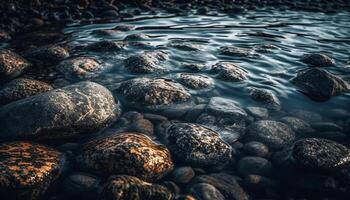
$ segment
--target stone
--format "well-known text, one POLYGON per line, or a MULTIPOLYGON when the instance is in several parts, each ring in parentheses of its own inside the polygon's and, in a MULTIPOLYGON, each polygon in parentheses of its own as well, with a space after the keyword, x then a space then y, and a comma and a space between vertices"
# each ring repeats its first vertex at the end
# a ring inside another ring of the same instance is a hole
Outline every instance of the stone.
POLYGON ((4 199, 8 199, 27 200, 25 199, 37 200, 42 198, 53 182, 57 180, 65 169, 66 157, 61 153, 49 147, 37 144, 27 142, 15 141, 17 142, 2 143, 0 147, 0 194, 4 199))
POLYGON ((62 88, 53 90, 10 103, 4 106, 0 107, 0 120, 2 123, 0 134, 0 139, 22 138, 26 138, 38 140, 54 140, 72 138, 80 136, 83 134, 96 132, 109 125, 117 119, 121 111, 110 91, 104 87, 96 83, 90 82, 82 82, 62 88))
POLYGON ((121 31, 112 29, 101 29, 93 31, 93 33, 99 36, 111 36, 121 33, 121 31))
POLYGON ((175 168, 171 175, 172 179, 175 183, 181 184, 185 184, 191 181, 191 180, 195 175, 195 173, 192 167, 186 166, 182 166, 184 167, 179 167, 175 168))
POLYGON ((324 67, 335 66, 335 62, 334 59, 330 58, 328 55, 320 53, 312 53, 308 54, 305 54, 301 59, 301 61, 309 65, 309 66, 316 67, 324 67))
POLYGON ((53 89, 52 86, 44 82, 36 80, 22 78, 18 78, 4 85, 0 91, 0 105, 11 103, 11 102, 26 98, 31 96, 49 91, 53 89))
POLYGON ((188 51, 199 51, 202 47, 199 45, 189 43, 185 42, 172 42, 167 46, 174 48, 175 48, 179 50, 188 51))
POLYGON ((229 56, 240 57, 247 57, 253 54, 252 50, 247 48, 243 48, 231 46, 220 47, 219 51, 221 55, 229 56))
POLYGON ((123 39, 125 40, 128 41, 136 41, 145 40, 149 39, 149 36, 145 34, 131 34, 127 36, 123 39))
POLYGON ((238 82, 246 80, 249 73, 245 70, 236 65, 236 64, 228 62, 220 62, 213 65, 211 70, 212 72, 217 74, 217 78, 225 81, 238 82))
POLYGON ((291 115, 301 119, 309 123, 321 121, 322 120, 322 116, 320 114, 310 111, 309 111, 302 109, 293 109, 295 110, 291 110, 290 113, 291 115))
POLYGON ((300 136, 307 136, 315 132, 315 131, 308 122, 305 121, 301 119, 295 117, 287 116, 281 118, 280 121, 288 125, 294 132, 300 136))
POLYGON ((298 141, 293 145, 292 152, 292 157, 298 165, 304 168, 313 169, 327 170, 331 170, 348 167, 350 163, 350 150, 345 146, 336 142, 330 140, 313 138, 309 138, 307 139, 303 139, 298 141))
POLYGON ((264 176, 268 176, 272 174, 272 166, 271 162, 264 158, 259 157, 247 156, 249 157, 244 157, 238 161, 237 168, 238 173, 244 177, 250 174, 254 174, 264 176))
POLYGON ((255 107, 251 106, 246 108, 247 113, 251 115, 255 118, 260 119, 267 119, 269 116, 269 111, 265 108, 259 107, 255 107))
POLYGON ((48 45, 50 46, 45 46, 33 49, 31 49, 26 52, 25 53, 25 58, 26 58, 31 61, 41 63, 56 63, 65 59, 69 57, 70 55, 69 51, 65 48, 61 46, 53 45, 48 45))
POLYGON ((271 91, 264 89, 257 88, 253 88, 250 90, 250 94, 249 94, 252 99, 268 107, 269 108, 271 108, 279 110, 280 108, 280 103, 278 99, 271 91))
POLYGON ((86 49, 91 51, 102 52, 114 52, 123 50, 123 49, 125 45, 123 42, 116 41, 104 40, 102 41, 100 41, 92 43, 86 46, 86 49))
POLYGON ((97 191, 99 187, 101 180, 98 178, 92 175, 86 173, 78 172, 77 173, 73 173, 68 176, 63 182, 63 191, 67 194, 73 196, 77 196, 81 195, 82 196, 91 198, 97 191))
POLYGON ((180 82, 184 84, 186 87, 199 90, 200 89, 204 89, 208 88, 213 87, 213 82, 208 76, 191 74, 183 73, 181 74, 180 75, 180 82))
POLYGON ((168 189, 160 185, 149 183, 132 176, 122 175, 117 175, 109 178, 107 182, 103 188, 99 199, 108 200, 167 200, 172 200, 174 196, 168 189))
POLYGON ((180 102, 184 102, 190 99, 191 97, 190 93, 186 89, 180 85, 168 79, 160 79, 140 78, 136 78, 123 82, 119 88, 123 96, 128 100, 132 102, 135 102, 147 105, 166 105, 175 103, 180 102))
POLYGON ((350 89, 350 85, 340 77, 332 74, 322 69, 316 68, 312 68, 299 72, 296 77, 292 78, 291 81, 294 85, 298 87, 302 92, 306 94, 311 98, 317 100, 321 100, 319 101, 326 100, 333 96, 338 95, 344 92, 348 92, 350 89))
POLYGON ((92 77, 96 76, 96 72, 97 72, 101 69, 101 65, 100 64, 96 59, 88 57, 76 57, 62 62, 56 67, 57 71, 58 71, 64 75, 66 79, 73 80, 79 80, 92 78, 92 77))
POLYGON ((193 71, 200 71, 204 69, 205 67, 205 65, 204 64, 196 63, 187 63, 183 65, 184 67, 193 71))
POLYGON ((225 198, 218 189, 211 185, 206 183, 198 183, 200 184, 195 184, 191 186, 190 191, 189 193, 193 195, 196 199, 201 200, 225 200, 225 198))
POLYGON ((9 79, 14 78, 18 76, 26 69, 31 65, 28 61, 20 56, 11 50, 3 49, 1 50, 0 51, 0 82, 8 81, 9 79))
POLYGON ((12 39, 11 38, 11 37, 7 32, 0 30, 0 42, 6 42, 12 39))
POLYGON ((146 136, 138 133, 121 133, 103 138, 93 140, 83 145, 80 159, 83 165, 87 167, 105 174, 124 174, 138 177, 146 181, 155 181, 162 178, 173 170, 173 162, 172 162, 169 150, 163 146, 156 143, 146 136))
POLYGON ((131 56, 124 60, 124 65, 127 70, 133 73, 151 73, 163 71, 165 70, 160 64, 166 60, 167 60, 168 56, 167 54, 161 51, 156 51, 152 52, 145 52, 139 55, 138 55, 131 56))
POLYGON ((279 149, 285 147, 285 146, 290 144, 294 141, 295 137, 295 134, 290 127, 284 123, 270 120, 261 120, 255 122, 248 127, 247 133, 245 137, 247 141, 256 141, 261 142, 267 145, 269 148, 274 149, 279 149))
POLYGON ((245 143, 243 147, 243 152, 248 155, 250 156, 263 157, 267 157, 269 154, 269 148, 264 144, 260 142, 250 141, 252 142, 245 143))
POLYGON ((235 177, 229 174, 225 173, 212 173, 214 174, 201 175, 197 176, 191 181, 192 185, 203 183, 209 184, 213 186, 218 190, 219 190, 221 194, 225 197, 225 200, 247 200, 251 198, 248 195, 238 183, 235 177))
POLYGON ((186 123, 177 123, 170 126, 167 131, 167 145, 175 158, 182 162, 193 165, 202 166, 215 167, 222 166, 228 163, 231 159, 231 152, 232 150, 230 146, 220 138, 220 135, 216 132, 208 128, 196 124, 186 123))

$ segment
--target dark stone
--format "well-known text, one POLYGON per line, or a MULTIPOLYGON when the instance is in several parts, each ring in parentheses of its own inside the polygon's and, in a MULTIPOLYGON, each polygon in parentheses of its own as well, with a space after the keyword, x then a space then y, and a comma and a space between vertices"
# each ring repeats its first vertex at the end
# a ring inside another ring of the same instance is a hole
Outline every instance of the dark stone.
POLYGON ((244 145, 243 150, 245 154, 252 156, 263 157, 265 157, 269 155, 269 148, 264 144, 260 142, 259 142, 251 141, 253 142, 249 142, 245 144, 244 145))
POLYGON ((136 41, 145 40, 149 39, 149 36, 145 34, 131 34, 127 36, 123 39, 128 41, 132 40, 130 41, 136 41))
POLYGON ((104 41, 100 41, 90 44, 87 46, 86 47, 87 50, 99 52, 111 52, 120 51, 124 48, 125 44, 122 42, 117 41, 103 40, 104 41))
POLYGON ((0 50, 0 82, 8 81, 9 79, 14 78, 20 75, 24 70, 30 66, 30 63, 25 59, 18 55, 14 52, 10 50, 9 50, 4 49, 0 50))
POLYGON ((73 80, 77 80, 87 79, 91 78, 95 76, 97 71, 100 70, 101 66, 98 62, 98 61, 93 58, 85 57, 76 57, 62 62, 56 67, 57 71, 61 72, 65 77, 66 79, 73 80))
POLYGON ((250 174, 262 175, 263 176, 268 176, 272 174, 272 166, 271 162, 264 158, 258 157, 244 157, 238 161, 237 169, 238 173, 244 177, 250 174))
POLYGON ((238 57, 248 57, 253 54, 252 50, 247 48, 244 48, 229 46, 225 47, 221 47, 219 50, 220 54, 222 55, 238 57))
POLYGON ((124 61, 125 68, 129 71, 133 73, 150 73, 163 71, 165 70, 160 64, 166 60, 167 60, 168 56, 167 54, 161 51, 157 51, 153 52, 145 52, 139 55, 131 56, 125 60, 124 61))
POLYGON ((187 87, 193 89, 204 89, 208 88, 213 87, 213 82, 208 76, 191 74, 182 73, 181 75, 180 73, 180 81, 187 87))
POLYGON ((280 119, 280 121, 288 125, 298 136, 302 136, 306 137, 311 135, 311 134, 315 132, 315 131, 311 126, 310 124, 303 120, 295 117, 291 117, 287 116, 280 119))
POLYGON ((247 71, 237 66, 236 64, 228 62, 220 62, 214 65, 213 64, 211 71, 215 73, 217 73, 217 78, 226 81, 238 82, 243 81, 247 79, 248 73, 247 71))
POLYGON ((24 55, 28 60, 39 63, 45 63, 43 64, 50 63, 56 63, 69 57, 70 55, 67 49, 63 47, 54 45, 48 45, 50 46, 45 46, 33 49, 28 50, 24 55))
POLYGON ((258 107, 247 107, 246 109, 248 113, 249 114, 253 116, 254 118, 261 119, 267 119, 269 116, 269 112, 266 108, 258 107))
POLYGON ((276 96, 270 91, 265 89, 253 88, 250 91, 250 97, 254 100, 260 103, 261 103, 269 108, 275 109, 278 110, 281 108, 280 103, 276 96))
POLYGON ((181 184, 185 184, 191 181, 191 180, 195 175, 195 173, 192 167, 185 166, 183 167, 178 167, 174 169, 171 175, 172 179, 175 183, 181 184))
POLYGON ((71 174, 64 180, 63 185, 63 191, 67 194, 71 196, 80 196, 84 197, 88 199, 94 199, 91 197, 97 198, 96 195, 98 189, 101 181, 100 179, 92 175, 85 173, 78 172, 76 173, 71 174))
POLYGON ((189 193, 193 195, 196 199, 201 200, 225 200, 225 198, 218 189, 211 185, 206 183, 198 183, 200 184, 195 184, 191 186, 189 193))
POLYGON ((318 53, 312 53, 310 54, 306 54, 302 57, 301 61, 311 66, 316 67, 322 67, 335 66, 335 62, 334 59, 333 59, 328 56, 324 54, 318 53))

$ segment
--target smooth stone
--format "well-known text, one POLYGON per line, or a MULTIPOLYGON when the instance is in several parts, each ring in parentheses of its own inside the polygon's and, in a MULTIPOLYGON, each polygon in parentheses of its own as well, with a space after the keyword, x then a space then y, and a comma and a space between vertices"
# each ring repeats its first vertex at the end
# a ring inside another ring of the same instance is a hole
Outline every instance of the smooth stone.
POLYGON ((184 84, 187 87, 191 89, 196 89, 196 90, 209 88, 212 87, 213 87, 213 81, 207 76, 203 75, 199 75, 183 73, 181 74, 180 75, 180 79, 179 77, 180 82, 184 84))
POLYGON ((109 90, 99 84, 91 82, 82 82, 62 88, 53 90, 10 103, 4 106, 0 107, 0 120, 2 123, 2 127, 0 131, 0 139, 27 138, 41 140, 53 140, 73 138, 88 133, 94 133, 109 125, 117 119, 121 111, 113 96, 109 90))
POLYGON ((252 50, 247 48, 243 48, 231 46, 224 46, 226 47, 221 47, 219 50, 220 54, 222 55, 238 57, 247 57, 253 54, 252 50))
POLYGON ((309 123, 315 122, 322 121, 322 116, 319 114, 314 112, 301 109, 290 110, 290 115, 294 116, 303 120, 309 123))
POLYGON ((115 27, 114 26, 113 30, 117 30, 126 32, 129 31, 136 29, 135 28, 135 26, 129 25, 119 25, 115 27))
POLYGON ((124 97, 128 100, 132 102, 139 103, 147 105, 166 105, 180 102, 184 102, 190 99, 191 95, 185 88, 178 84, 170 80, 166 79, 161 79, 139 78, 135 78, 122 83, 119 89, 124 97))
POLYGON ((184 119, 185 119, 186 122, 196 122, 196 121, 200 115, 204 112, 207 105, 205 104, 198 104, 196 105, 189 110, 187 112, 184 119))
POLYGON ((85 198, 92 199, 92 196, 96 198, 96 194, 99 187, 99 185, 101 181, 100 179, 92 175, 86 173, 78 172, 77 173, 73 173, 68 176, 63 182, 63 189, 64 193, 65 193, 72 196, 84 196, 85 198))
POLYGON ((218 189, 211 185, 206 183, 198 183, 200 184, 196 184, 192 185, 190 189, 189 188, 189 193, 193 195, 196 199, 201 200, 225 200, 225 198, 218 189))
POLYGON ((35 62, 44 63, 56 63, 65 59, 69 57, 70 55, 69 51, 65 48, 61 46, 53 45, 48 45, 50 46, 45 46, 33 49, 28 50, 25 54, 25 58, 26 58, 31 61, 35 62))
POLYGON ((308 122, 305 121, 301 119, 294 117, 287 116, 280 119, 280 121, 288 125, 294 132, 300 136, 307 136, 315 132, 315 131, 308 122))
POLYGON ((175 183, 171 181, 165 181, 160 184, 165 187, 169 190, 176 196, 180 194, 181 190, 181 188, 175 183))
POLYGON ((161 51, 155 51, 153 52, 145 52, 139 55, 135 55, 131 56, 124 60, 124 65, 127 70, 133 73, 151 73, 163 71, 166 69, 164 67, 160 66, 161 64, 162 63, 168 59, 168 55, 165 53, 161 51))
POLYGON ((317 123, 312 123, 311 126, 315 129, 319 131, 341 131, 339 132, 343 131, 343 127, 340 126, 332 122, 315 122, 317 123))
POLYGON ((86 49, 91 51, 102 52, 114 52, 123 50, 123 49, 125 45, 123 42, 116 41, 104 40, 102 41, 100 41, 92 43, 86 46, 86 49))
POLYGON ((146 119, 145 119, 143 115, 137 112, 133 111, 129 111, 129 112, 123 114, 123 116, 119 119, 117 123, 116 123, 110 128, 115 132, 135 132, 142 133, 149 136, 153 136, 154 131, 154 127, 152 122, 150 120, 146 119))
POLYGON ((20 78, 16 79, 15 79, 8 83, 3 86, 2 87, 0 91, 0 105, 8 104, 9 103, 22 99, 35 95, 49 91, 53 89, 53 87, 47 83, 36 80, 20 78))
POLYGON ((271 162, 264 158, 259 157, 247 156, 249 157, 244 157, 238 161, 237 168, 238 173, 244 177, 250 174, 254 174, 264 176, 268 176, 272 174, 272 166, 271 162))
POLYGON ((64 171, 66 166, 66 157, 61 153, 49 147, 37 144, 27 142, 15 141, 17 142, 2 143, 0 146, 0 178, 1 182, 0 187, 0 194, 3 199, 26 199, 37 200, 42 198, 52 184, 52 183, 56 181, 64 171))
POLYGON ((199 51, 202 47, 199 45, 183 42, 171 42, 171 43, 167 45, 170 47, 175 48, 179 50, 186 51, 199 51))
POLYGON ((117 175, 109 178, 107 182, 102 189, 99 199, 108 200, 170 200, 174 198, 174 196, 168 189, 163 186, 156 184, 146 182, 136 177, 124 175, 117 175))
POLYGON ((212 72, 217 74, 217 78, 225 81, 238 82, 246 80, 249 73, 245 70, 241 68, 235 64, 230 62, 219 62, 212 66, 211 70, 212 72))
POLYGON ((178 167, 174 169, 171 175, 172 179, 175 183, 181 184, 185 184, 190 182, 191 180, 195 175, 195 173, 192 167, 186 166, 182 167, 178 167))
POLYGON ((242 109, 236 101, 229 99, 221 97, 212 97, 209 102, 207 106, 206 110, 209 114, 220 117, 240 118, 245 119, 243 118, 247 117, 247 113, 242 109))
POLYGON ((0 82, 8 81, 9 79, 14 78, 18 76, 26 69, 31 65, 28 61, 20 56, 14 52, 10 50, 3 49, 1 50, 0 51, 0 82))
POLYGON ((294 140, 295 138, 295 134, 289 126, 281 122, 274 121, 268 120, 261 120, 255 122, 248 127, 248 129, 247 133, 245 137, 247 141, 256 141, 261 142, 267 145, 269 148, 274 149, 279 149, 284 147, 287 145, 291 144, 294 140))
POLYGON ((292 151, 292 157, 298 165, 304 168, 310 169, 331 170, 348 167, 350 163, 350 150, 345 146, 336 142, 324 139, 311 138, 305 139, 297 141, 293 146, 292 151))
POLYGON ((259 142, 252 141, 245 144, 244 143, 243 149, 244 153, 250 156, 263 157, 267 157, 269 154, 269 147, 264 144, 260 142, 259 142))
POLYGON ((155 181, 162 178, 173 170, 173 163, 168 149, 163 146, 156 143, 146 136, 139 133, 119 133, 104 138, 92 140, 83 145, 81 156, 79 158, 82 164, 88 168, 95 170, 104 174, 124 174, 134 176, 146 181, 155 181))
POLYGON ((76 57, 62 62, 56 67, 57 71, 58 71, 64 75, 66 79, 75 80, 79 80, 92 78, 92 77, 96 76, 96 73, 101 69, 101 65, 100 64, 96 59, 88 57, 76 57))
POLYGON ((250 96, 253 100, 258 102, 261 103, 269 108, 275 109, 279 110, 281 106, 280 107, 280 103, 278 99, 271 91, 264 89, 256 88, 252 88, 250 91, 250 96))
POLYGON ((131 40, 132 41, 146 40, 149 39, 149 36, 145 34, 131 34, 127 36, 123 39, 129 41, 131 40))
POLYGON ((322 67, 335 66, 335 61, 327 55, 320 53, 313 53, 309 54, 305 54, 301 59, 301 61, 313 67, 322 67))
POLYGON ((276 183, 272 180, 266 177, 258 175, 252 174, 245 176, 244 181, 244 186, 250 190, 257 194, 261 193, 268 194, 268 191, 272 190, 276 187, 276 183))
POLYGON ((246 110, 248 114, 253 116, 254 118, 261 119, 267 119, 269 116, 269 112, 266 108, 258 107, 247 107, 246 110))
POLYGON ((189 69, 193 71, 200 71, 204 69, 205 67, 205 65, 204 64, 196 63, 186 63, 182 66, 185 68, 189 69))
POLYGON ((222 166, 228 163, 231 159, 231 147, 225 142, 221 139, 218 133, 208 128, 196 124, 186 123, 178 123, 170 126, 167 130, 167 145, 175 158, 182 162, 193 165, 213 167, 217 167, 222 166))
POLYGON ((6 42, 10 40, 11 40, 11 36, 6 32, 1 30, 0 33, 0 42, 6 42))

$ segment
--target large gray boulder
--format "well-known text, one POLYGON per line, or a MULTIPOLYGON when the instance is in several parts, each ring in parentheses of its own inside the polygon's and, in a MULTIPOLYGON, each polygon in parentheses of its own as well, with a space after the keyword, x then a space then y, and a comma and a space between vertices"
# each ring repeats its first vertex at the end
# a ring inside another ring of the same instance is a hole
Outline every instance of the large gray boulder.
POLYGON ((23 138, 44 139, 61 139, 74 137, 83 133, 94 133, 107 126, 112 122, 116 120, 120 113, 120 108, 116 103, 113 96, 108 89, 98 84, 91 82, 81 82, 76 84, 59 89, 52 90, 48 92, 29 97, 6 105, 0 108, 0 119, 1 123, 0 136, 1 139, 23 138))

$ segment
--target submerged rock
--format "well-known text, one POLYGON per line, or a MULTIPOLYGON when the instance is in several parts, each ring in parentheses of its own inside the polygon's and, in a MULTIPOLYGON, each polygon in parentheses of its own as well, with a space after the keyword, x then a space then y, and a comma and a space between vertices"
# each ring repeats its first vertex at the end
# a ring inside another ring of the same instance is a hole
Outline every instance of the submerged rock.
POLYGON ((260 142, 252 141, 245 144, 244 143, 243 152, 246 154, 251 156, 264 157, 268 156, 269 154, 269 148, 264 144, 260 142))
POLYGON ((55 45, 51 45, 49 46, 45 46, 33 49, 30 50, 25 53, 25 57, 29 60, 41 63, 47 62, 50 63, 55 63, 65 59, 69 57, 70 55, 67 49, 63 47, 55 45))
POLYGON ((191 186, 190 191, 189 193, 193 195, 196 199, 201 200, 214 200, 212 199, 219 200, 225 200, 225 198, 217 188, 216 188, 212 185, 205 183, 198 183, 200 184, 195 184, 191 186))
POLYGON ((145 182, 137 178, 132 176, 122 175, 116 175, 118 176, 113 176, 109 178, 109 179, 103 188, 101 194, 100 199, 107 200, 165 200, 172 200, 174 196, 168 189, 160 185, 145 182))
POLYGON ((249 114, 255 118, 260 119, 267 119, 269 116, 269 112, 266 108, 258 107, 247 107, 246 109, 249 114))
POLYGON ((0 139, 21 138, 46 139, 54 140, 57 139, 72 138, 84 133, 93 133, 107 126, 112 122, 116 120, 120 113, 120 109, 109 90, 98 84, 91 82, 82 82, 59 89, 52 90, 48 92, 29 97, 6 105, 0 108, 0 120, 2 123, 0 134, 0 139))
POLYGON ((310 54, 306 54, 302 57, 301 61, 311 66, 316 67, 323 67, 334 66, 335 64, 335 63, 334 59, 333 59, 328 56, 324 54, 318 53, 312 53, 310 54))
POLYGON ((202 48, 200 47, 202 46, 198 45, 185 42, 172 42, 167 46, 172 47, 180 50, 187 51, 198 51, 202 48))
POLYGON ((96 194, 100 183, 101 181, 100 179, 92 175, 86 173, 78 172, 70 175, 64 180, 63 185, 63 191, 67 194, 71 196, 78 196, 89 197, 89 199, 94 199, 90 197, 96 197, 95 193, 96 194))
POLYGON ((244 177, 250 174, 260 175, 264 176, 268 176, 271 175, 272 171, 272 166, 271 162, 264 158, 259 157, 247 156, 249 157, 244 157, 238 161, 237 168, 238 173, 244 177))
POLYGON ((192 167, 185 166, 183 167, 179 167, 175 168, 171 175, 172 179, 175 183, 181 184, 185 184, 191 181, 191 180, 195 175, 195 173, 192 167))
POLYGON ((270 91, 265 89, 253 88, 250 91, 250 97, 254 100, 265 105, 269 108, 271 108, 279 110, 280 108, 280 103, 276 96, 270 91))
POLYGON ((200 125, 187 123, 178 123, 169 127, 167 131, 167 142, 170 150, 176 158, 180 161, 190 164, 202 166, 217 167, 224 165, 230 161, 231 157, 231 147, 225 142, 221 139, 219 134, 212 130, 200 125))
POLYGON ((50 186, 61 174, 65 166, 65 156, 61 153, 51 148, 42 145, 25 142, 13 142, 9 143, 4 143, 0 145, 0 194, 4 199, 15 200, 25 200, 29 199, 34 200, 41 199, 50 186))
POLYGON ((205 68, 205 65, 200 63, 187 63, 183 65, 184 67, 193 71, 200 71, 205 68))
POLYGON ((246 140, 251 141, 256 141, 261 142, 267 145, 269 148, 274 149, 280 149, 293 142, 295 138, 295 135, 291 128, 289 127, 285 124, 280 122, 268 120, 261 120, 256 122, 255 122, 248 127, 247 135, 246 136, 246 140))
POLYGON ((0 42, 6 42, 12 39, 11 38, 11 37, 7 32, 0 30, 0 42))
POLYGON ((147 181, 155 181, 160 179, 173 170, 173 163, 168 149, 161 145, 157 144, 146 136, 138 133, 121 133, 105 138, 93 140, 85 144, 82 149, 81 159, 83 164, 89 168, 93 169, 106 174, 125 174, 135 176, 147 181))
POLYGON ((98 61, 93 58, 85 57, 76 57, 62 62, 56 67, 57 71, 61 72, 67 79, 74 79, 72 80, 79 79, 87 79, 93 77, 97 71, 101 68, 101 66, 98 62, 98 61))
POLYGON ((142 40, 146 40, 149 39, 149 36, 145 34, 131 34, 127 36, 123 39, 129 41, 131 40, 132 41, 142 40))
POLYGON ((191 74, 182 73, 181 75, 180 73, 180 80, 185 86, 190 88, 193 89, 202 89, 209 88, 213 86, 213 82, 212 81, 208 76, 191 74))
POLYGON ((236 64, 228 62, 220 62, 214 65, 213 64, 211 71, 215 73, 217 73, 217 78, 218 78, 225 81, 239 82, 247 79, 248 73, 247 71, 237 66, 236 64))
POLYGON ((124 64, 126 69, 133 73, 150 73, 162 71, 165 69, 159 65, 168 58, 167 54, 161 51, 156 51, 154 52, 145 52, 139 55, 131 56, 125 60, 124 59, 124 64))
POLYGON ((293 146, 292 152, 292 156, 296 163, 301 166, 305 168, 313 169, 330 170, 347 167, 350 165, 350 149, 340 144, 330 140, 313 138, 308 138, 310 139, 305 139, 297 141, 293 146))
POLYGON ((30 63, 25 59, 20 56, 14 52, 10 50, 2 49, 4 50, 0 50, 0 82, 3 82, 15 77, 19 76, 24 70, 30 66, 30 63))
POLYGON ((350 85, 345 81, 341 78, 326 71, 318 68, 313 68, 301 72, 295 77, 291 80, 293 84, 297 86, 303 93, 305 93, 312 98, 317 100, 317 99, 321 100, 329 98, 333 96, 338 95, 344 92, 348 92, 350 89, 350 85))
POLYGON ((288 125, 294 132, 298 134, 298 136, 302 136, 306 137, 315 132, 315 131, 308 122, 305 121, 301 119, 295 117, 291 117, 287 116, 288 117, 282 117, 280 121, 288 125))
POLYGON ((86 47, 87 50, 101 52, 111 52, 118 51, 122 50, 125 45, 123 42, 116 41, 102 40, 104 41, 100 41, 90 44, 87 46, 86 47))
POLYGON ((182 86, 170 80, 166 79, 159 79, 139 78, 135 78, 122 83, 120 89, 121 93, 123 94, 126 99, 130 101, 148 105, 166 105, 179 102, 183 102, 189 100, 191 97, 190 93, 182 86))
POLYGON ((243 57, 247 57, 251 55, 253 53, 251 49, 245 48, 235 47, 231 46, 227 46, 225 47, 221 47, 219 50, 220 54, 228 56, 243 57))
POLYGON ((15 101, 29 97, 38 94, 46 92, 53 89, 51 85, 47 84, 47 83, 36 80, 20 78, 18 78, 4 85, 0 91, 0 105, 2 105, 15 101))

